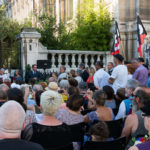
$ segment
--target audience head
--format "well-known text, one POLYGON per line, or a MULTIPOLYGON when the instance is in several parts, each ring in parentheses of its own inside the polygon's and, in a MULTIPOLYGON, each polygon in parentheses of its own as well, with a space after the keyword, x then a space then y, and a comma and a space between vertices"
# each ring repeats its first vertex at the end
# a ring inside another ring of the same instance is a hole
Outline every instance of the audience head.
POLYGON ((69 73, 71 78, 75 78, 76 77, 76 73, 75 70, 71 69, 70 72, 71 73, 69 73))
POLYGON ((64 66, 60 66, 60 73, 64 73, 66 71, 66 67, 64 66))
POLYGON ((16 88, 11 88, 13 89, 10 89, 7 91, 8 101, 11 100, 17 101, 20 105, 23 105, 21 106, 25 109, 23 110, 27 110, 27 108, 25 104, 24 103, 24 97, 23 93, 20 89, 16 88))
POLYGON ((108 70, 109 70, 113 69, 114 65, 113 62, 109 62, 107 66, 108 70))
POLYGON ((32 70, 35 71, 37 71, 37 65, 35 64, 32 65, 32 70))
POLYGON ((0 75, 3 75, 5 71, 5 69, 1 68, 0 71, 0 75))
POLYGON ((51 82, 55 82, 55 81, 54 77, 50 77, 48 80, 49 84, 51 82))
POLYGON ((150 101, 150 93, 148 93, 145 91, 143 91, 145 90, 141 88, 137 88, 134 92, 133 95, 134 93, 135 100, 137 104, 138 109, 142 108, 143 107, 147 104, 148 101, 150 101))
POLYGON ((114 97, 114 91, 112 87, 109 86, 105 86, 104 85, 103 90, 106 94, 107 96, 107 100, 112 100, 114 97))
POLYGON ((79 66, 80 70, 84 70, 85 68, 85 64, 81 63, 79 66))
POLYGON ((114 61, 115 65, 122 64, 124 60, 124 57, 120 54, 116 54, 118 55, 114 55, 114 61))
POLYGON ((133 74, 135 71, 135 69, 132 64, 127 64, 128 74, 133 74))
POLYGON ((76 94, 80 94, 80 92, 78 88, 76 87, 70 87, 69 86, 68 91, 69 96, 76 94))
POLYGON ((0 107, 0 117, 1 115, 0 120, 0 139, 15 139, 20 138, 22 127, 23 129, 23 126, 25 118, 25 112, 20 104, 14 101, 9 101, 5 103, 0 107))
POLYGON ((119 88, 117 91, 116 95, 116 99, 121 101, 125 99, 126 99, 126 95, 125 88, 119 88))
POLYGON ((47 86, 47 83, 45 82, 40 82, 41 87, 42 85, 43 90, 45 90, 47 86))
POLYGON ((40 102, 42 109, 42 111, 43 115, 48 116, 55 116, 55 115, 59 108, 62 102, 62 100, 61 95, 56 93, 56 92, 48 90, 49 91, 47 91, 43 93, 42 92, 41 98, 41 102, 40 102))
POLYGON ((3 91, 7 93, 7 92, 9 88, 6 84, 0 84, 0 91, 3 91))
POLYGON ((98 142, 102 141, 100 142, 107 141, 107 139, 109 136, 109 130, 107 124, 104 122, 101 121, 95 124, 90 128, 89 133, 92 139, 92 141, 98 141, 96 142, 100 141, 98 142))
POLYGON ((83 105, 84 101, 84 97, 80 95, 76 94, 69 96, 68 100, 67 101, 67 105, 66 106, 71 110, 76 112, 81 110, 81 108, 83 105))
POLYGON ((64 79, 60 81, 59 85, 61 89, 63 89, 68 90, 69 86, 69 84, 68 80, 64 80, 64 79))
POLYGON ((87 91, 88 89, 88 84, 85 82, 81 82, 80 81, 79 86, 80 91, 87 91))
POLYGON ((79 86, 78 85, 78 81, 73 78, 71 78, 67 81, 69 81, 69 85, 75 87, 79 86))
POLYGON ((132 95, 135 89, 139 86, 139 82, 138 81, 134 79, 131 79, 127 81, 127 85, 125 91, 126 89, 125 93, 126 91, 126 96, 128 97, 132 95))
POLYGON ((98 70, 102 68, 103 68, 103 62, 101 61, 97 61, 95 65, 96 66, 96 70, 98 70))
POLYGON ((41 95, 43 92, 41 89, 39 92, 38 90, 35 94, 35 99, 37 106, 40 106, 40 101, 41 95))
POLYGON ((136 70, 141 64, 142 63, 140 63, 138 58, 134 58, 134 60, 133 58, 131 62, 133 66, 136 70))
POLYGON ((55 82, 50 82, 47 88, 44 89, 49 90, 56 91, 57 93, 58 89, 58 84, 55 82))
POLYGON ((81 76, 82 74, 82 70, 78 69, 77 68, 76 75, 77 76, 81 76))
POLYGON ((96 91, 93 96, 94 100, 96 101, 96 105, 99 106, 104 106, 105 104, 105 100, 106 102, 107 97, 106 93, 103 91, 96 91))
POLYGON ((43 88, 41 84, 34 84, 33 89, 31 89, 35 92, 40 91, 38 90, 43 90, 43 88))
POLYGON ((0 101, 6 101, 7 100, 7 96, 6 92, 5 92, 2 90, 0 90, 0 101))
POLYGON ((139 56, 138 60, 143 66, 145 62, 144 58, 140 57, 139 56))
POLYGON ((89 74, 90 76, 94 76, 95 72, 95 69, 92 67, 90 67, 89 70, 89 74))

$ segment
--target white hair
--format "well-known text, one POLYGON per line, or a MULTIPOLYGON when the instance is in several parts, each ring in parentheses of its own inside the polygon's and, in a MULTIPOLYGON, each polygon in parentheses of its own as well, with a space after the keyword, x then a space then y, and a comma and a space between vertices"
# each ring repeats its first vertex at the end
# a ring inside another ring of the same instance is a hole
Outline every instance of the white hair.
POLYGON ((42 111, 44 115, 52 116, 56 116, 55 115, 59 108, 62 102, 62 97, 58 92, 50 90, 47 91, 43 93, 42 93, 41 97, 41 101, 42 111))
POLYGON ((0 132, 6 133, 17 134, 15 133, 20 133, 22 129, 25 118, 25 112, 21 105, 18 102, 14 101, 9 101, 5 103, 0 107, 0 132))

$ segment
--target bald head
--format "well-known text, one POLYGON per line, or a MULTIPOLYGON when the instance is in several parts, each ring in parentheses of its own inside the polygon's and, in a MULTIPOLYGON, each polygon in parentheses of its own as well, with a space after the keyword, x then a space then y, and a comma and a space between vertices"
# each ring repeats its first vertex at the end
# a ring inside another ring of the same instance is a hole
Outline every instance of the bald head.
MULTIPOLYGON (((11 135, 11 137, 10 137, 11 139, 12 135, 20 134, 18 135, 20 135, 23 125, 25 118, 25 112, 21 105, 18 102, 14 101, 9 101, 7 102, 0 107, 0 138, 2 138, 2 135, 11 135)), ((9 138, 8 136, 7 138, 9 138)))

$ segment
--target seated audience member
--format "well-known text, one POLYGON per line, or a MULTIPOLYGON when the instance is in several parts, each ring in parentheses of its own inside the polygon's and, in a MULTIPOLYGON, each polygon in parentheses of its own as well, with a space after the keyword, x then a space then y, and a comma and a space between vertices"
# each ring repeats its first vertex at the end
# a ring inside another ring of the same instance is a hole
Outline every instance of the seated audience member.
POLYGON ((43 88, 41 84, 34 84, 32 89, 35 93, 36 92, 40 90, 43 90, 43 88))
POLYGON ((33 111, 29 110, 27 110, 27 107, 25 103, 24 102, 24 96, 21 90, 16 88, 12 88, 14 89, 10 89, 7 91, 8 101, 11 100, 17 101, 24 109, 26 112, 25 125, 29 124, 33 122, 37 122, 36 121, 35 113, 33 111))
POLYGON ((82 83, 83 81, 83 80, 81 76, 82 76, 82 70, 78 69, 76 72, 76 77, 75 78, 78 82, 79 85, 81 81, 82 83))
POLYGON ((15 81, 19 81, 21 84, 23 81, 23 77, 22 79, 21 72, 18 70, 16 70, 14 74, 14 79, 15 81))
POLYGON ((76 124, 82 122, 84 122, 84 118, 81 114, 80 112, 83 106, 84 100, 83 96, 75 94, 73 95, 72 95, 68 98, 66 106, 66 109, 59 109, 57 113, 56 114, 56 118, 61 121, 69 125, 76 124))
POLYGON ((131 138, 135 137, 135 138, 139 136, 148 134, 148 131, 150 131, 150 126, 147 124, 150 124, 150 121, 148 117, 143 117, 144 111, 146 111, 142 108, 145 108, 150 102, 150 94, 148 93, 147 92, 144 88, 142 89, 143 88, 138 88, 134 91, 134 95, 136 103, 137 103, 138 111, 133 114, 129 115, 126 120, 125 123, 125 124, 124 128, 122 132, 122 136, 126 136, 128 142, 130 140, 130 141, 128 144, 127 148, 130 148, 128 147, 132 146, 132 140, 131 140, 129 138, 131 135, 131 138))
POLYGON ((94 100, 93 101, 92 99, 88 101, 92 104, 90 105, 96 105, 96 111, 93 111, 87 114, 84 119, 85 119, 85 123, 93 122, 94 120, 109 121, 113 120, 114 116, 112 111, 113 110, 105 106, 105 102, 107 98, 107 94, 106 96, 105 92, 101 91, 96 91, 98 92, 95 92, 93 96, 94 100))
POLYGON ((54 72, 53 71, 52 76, 54 79, 53 83, 54 82, 57 82, 58 81, 57 74, 58 73, 54 72))
POLYGON ((108 140, 109 134, 109 130, 106 123, 101 121, 95 124, 89 129, 88 134, 90 135, 90 139, 89 137, 85 137, 85 141, 90 141, 103 142, 108 140))
POLYGON ((119 88, 117 91, 116 96, 115 94, 116 106, 119 110, 120 103, 125 99, 126 99, 126 97, 125 88, 119 88))
POLYGON ((74 95, 75 94, 79 95, 80 93, 80 92, 79 88, 75 87, 69 87, 68 90, 68 96, 74 95))
POLYGON ((11 86, 11 81, 8 77, 8 79, 4 79, 3 82, 5 84, 10 88, 11 86))
POLYGON ((60 89, 65 90, 67 91, 69 87, 69 83, 67 79, 62 79, 59 84, 60 89))
POLYGON ((128 99, 123 100, 120 105, 118 113, 115 119, 117 120, 121 118, 123 118, 132 113, 133 100, 134 98, 133 99, 133 94, 134 90, 138 87, 139 83, 137 80, 131 79, 127 81, 126 92, 126 97, 127 95, 128 99))
POLYGON ((135 71, 133 75, 133 79, 134 79, 138 80, 141 85, 146 85, 147 83, 148 76, 148 72, 147 68, 144 67, 140 62, 140 60, 135 58, 135 59, 132 60, 132 64, 136 70, 135 71))
POLYGON ((79 66, 79 68, 82 72, 81 76, 84 82, 86 82, 89 76, 89 74, 85 67, 85 66, 82 62, 79 66))
POLYGON ((64 66, 60 66, 60 73, 58 77, 58 82, 59 82, 63 79, 67 79, 67 73, 64 71, 66 71, 66 67, 64 66))
POLYGON ((80 93, 81 95, 85 95, 87 92, 88 88, 88 84, 85 82, 81 82, 79 85, 80 93))
POLYGON ((87 79, 87 83, 94 83, 94 79, 95 69, 92 67, 90 67, 89 70, 89 78, 87 79))
POLYGON ((68 126, 60 121, 56 118, 56 113, 58 110, 61 104, 61 100, 56 93, 51 90, 49 90, 41 94, 41 105, 43 117, 41 121, 38 123, 33 123, 27 126, 26 127, 22 134, 22 139, 35 142, 40 144, 45 148, 47 149, 65 145, 69 144, 71 142, 70 139, 70 131, 68 126))
POLYGON ((18 150, 45 150, 38 144, 26 141, 20 139, 21 135, 21 130, 22 130, 25 118, 25 112, 20 104, 14 101, 7 101, 0 109, 0 149, 5 150, 13 150, 11 149, 18 150))
POLYGON ((7 96, 6 92, 5 92, 2 90, 0 90, 0 108, 7 100, 7 96))
POLYGON ((6 84, 0 84, 0 90, 1 90, 6 93, 7 93, 7 92, 9 88, 6 84))
POLYGON ((108 86, 105 86, 104 85, 103 90, 106 94, 107 96, 107 100, 105 101, 105 105, 106 107, 110 107, 111 109, 115 109, 116 107, 116 103, 114 99, 114 91, 112 87, 108 86))

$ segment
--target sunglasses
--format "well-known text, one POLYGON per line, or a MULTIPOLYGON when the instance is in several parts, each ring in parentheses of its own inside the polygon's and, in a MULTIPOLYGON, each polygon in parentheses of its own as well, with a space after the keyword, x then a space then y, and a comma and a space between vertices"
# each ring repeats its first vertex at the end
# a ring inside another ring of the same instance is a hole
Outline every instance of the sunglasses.
POLYGON ((136 98, 137 97, 139 97, 135 94, 132 94, 132 96, 136 98))

